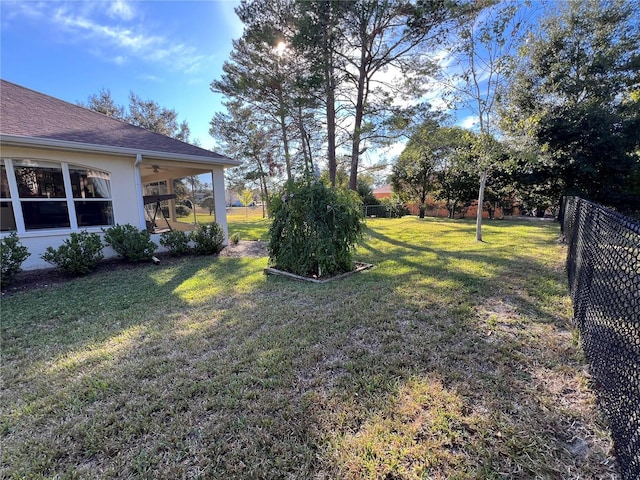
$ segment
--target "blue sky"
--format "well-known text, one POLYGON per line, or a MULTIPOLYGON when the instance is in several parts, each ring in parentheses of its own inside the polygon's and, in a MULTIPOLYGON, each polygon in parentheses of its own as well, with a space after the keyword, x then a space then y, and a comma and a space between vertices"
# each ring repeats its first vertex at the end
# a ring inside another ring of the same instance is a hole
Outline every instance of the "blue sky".
POLYGON ((127 106, 130 90, 144 99, 152 99, 162 106, 176 110, 180 121, 187 120, 191 129, 191 136, 198 139, 204 148, 214 148, 213 140, 208 133, 209 123, 215 112, 221 109, 221 96, 210 92, 209 84, 221 75, 221 69, 232 48, 232 40, 241 36, 243 27, 233 10, 239 2, 230 0, 182 1, 25 1, 18 2, 1 0, 0 75, 3 79, 73 103, 84 102, 103 88, 109 89, 116 103, 127 106))

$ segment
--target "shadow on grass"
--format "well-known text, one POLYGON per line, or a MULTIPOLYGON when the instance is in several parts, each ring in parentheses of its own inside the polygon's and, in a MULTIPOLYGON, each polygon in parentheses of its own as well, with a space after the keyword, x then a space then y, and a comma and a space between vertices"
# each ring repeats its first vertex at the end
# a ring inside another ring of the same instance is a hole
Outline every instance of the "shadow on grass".
MULTIPOLYGON (((597 478, 609 473, 604 445, 593 420, 592 399, 579 378, 583 364, 561 314, 553 314, 565 294, 559 286, 548 306, 535 307, 541 292, 519 284, 533 274, 562 285, 562 275, 536 258, 479 246, 457 252, 442 246, 416 245, 375 230, 358 254, 378 267, 336 283, 316 286, 261 275, 264 260, 218 259, 143 271, 124 286, 118 274, 87 283, 82 292, 80 283, 46 294, 49 313, 61 309, 55 299, 84 295, 85 301, 59 302, 71 311, 46 317, 45 308, 29 308, 8 326, 10 355, 5 389, 2 468, 6 476, 90 475, 101 478, 416 478, 597 478)), ((420 227, 409 224, 405 236, 419 238, 420 227)))

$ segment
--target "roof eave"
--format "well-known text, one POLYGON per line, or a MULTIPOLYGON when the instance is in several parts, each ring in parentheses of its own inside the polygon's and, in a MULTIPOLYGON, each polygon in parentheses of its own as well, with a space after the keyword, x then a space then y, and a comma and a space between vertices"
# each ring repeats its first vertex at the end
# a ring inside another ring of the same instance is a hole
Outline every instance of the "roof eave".
POLYGON ((172 160, 196 163, 202 163, 210 165, 219 165, 230 168, 241 165, 240 161, 235 160, 222 156, 215 158, 203 156, 180 154, 122 147, 100 145, 37 137, 32 137, 2 134, 0 134, 0 144, 30 147, 45 147, 54 149, 98 153, 113 155, 130 155, 135 156, 139 154, 145 157, 150 157, 156 159, 172 160))

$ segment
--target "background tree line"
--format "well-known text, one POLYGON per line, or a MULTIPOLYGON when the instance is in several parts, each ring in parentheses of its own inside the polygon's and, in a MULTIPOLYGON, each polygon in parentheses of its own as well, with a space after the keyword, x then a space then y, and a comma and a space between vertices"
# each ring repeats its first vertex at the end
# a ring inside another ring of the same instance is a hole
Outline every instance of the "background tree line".
POLYGON ((247 159, 237 177, 258 183, 266 199, 271 185, 298 175, 311 174, 326 166, 329 183, 340 184, 341 154, 347 157, 348 186, 356 190, 364 152, 406 138, 411 138, 394 168, 393 182, 400 194, 423 205, 425 191, 446 201, 454 210, 474 196, 483 204, 485 186, 489 185, 488 200, 509 192, 532 209, 555 205, 562 194, 578 194, 624 211, 638 210, 639 55, 638 12, 631 0, 598 0, 539 3, 511 1, 394 1, 362 0, 353 2, 276 0, 259 2, 244 0, 236 11, 246 27, 224 67, 224 75, 212 83, 212 89, 227 96, 227 112, 215 114, 210 131, 229 155, 247 159), (458 131, 424 101, 429 90, 447 102, 447 108, 471 110, 476 119, 463 154, 458 131), (433 151, 428 162, 419 149, 433 151))

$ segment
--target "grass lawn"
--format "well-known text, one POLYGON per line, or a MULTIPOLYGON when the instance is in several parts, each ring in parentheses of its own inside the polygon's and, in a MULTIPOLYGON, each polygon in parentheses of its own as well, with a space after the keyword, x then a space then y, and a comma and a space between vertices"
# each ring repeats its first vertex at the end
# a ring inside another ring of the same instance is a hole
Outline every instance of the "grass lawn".
MULTIPOLYGON (((589 387, 585 363, 570 322, 571 310, 564 268, 565 247, 557 242, 559 227, 554 223, 496 221, 484 223, 485 244, 474 242, 474 222, 409 218, 369 220, 367 237, 356 253, 356 260, 377 264, 374 269, 322 286, 262 275, 267 258, 189 257, 166 266, 141 265, 130 271, 103 272, 38 291, 18 293, 2 300, 1 477, 6 478, 432 479, 583 479, 614 478, 609 439, 589 387)), ((256 236, 266 238, 267 222, 247 219, 256 236)))
MULTIPOLYGON (((268 219, 263 217, 263 212, 261 207, 227 207, 227 218, 229 230, 229 235, 237 233, 241 240, 259 240, 268 241, 268 228, 270 223, 268 219)), ((196 218, 198 223, 209 223, 215 221, 215 216, 198 212, 196 218)), ((193 216, 179 218, 176 220, 187 223, 193 223, 193 216)))

